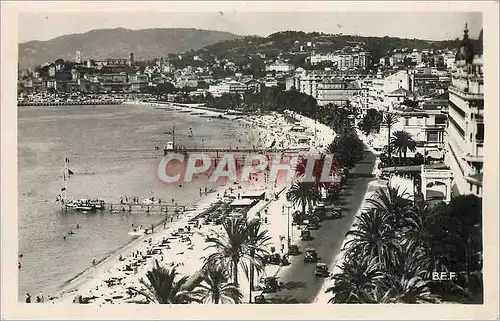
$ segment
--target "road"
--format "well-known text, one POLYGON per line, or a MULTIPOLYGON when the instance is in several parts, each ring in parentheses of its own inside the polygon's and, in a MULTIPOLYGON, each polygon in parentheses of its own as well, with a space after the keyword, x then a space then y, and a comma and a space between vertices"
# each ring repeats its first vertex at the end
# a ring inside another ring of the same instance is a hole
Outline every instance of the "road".
MULTIPOLYGON (((339 254, 346 232, 350 229, 357 211, 363 200, 368 183, 374 179, 372 173, 376 157, 370 152, 365 150, 364 157, 351 172, 347 182, 343 189, 340 199, 339 204, 342 208, 343 217, 338 219, 323 221, 320 230, 310 232, 315 239, 305 242, 298 243, 301 253, 306 248, 310 247, 316 249, 320 261, 328 264, 332 263, 335 256, 339 254)), ((303 263, 303 254, 296 256, 290 256, 291 265, 284 268, 279 275, 279 281, 284 282, 284 289, 276 293, 269 293, 265 295, 266 299, 273 303, 312 303, 320 290, 324 282, 324 278, 314 276, 315 263, 303 263)), ((334 266, 330 266, 331 271, 334 266)))

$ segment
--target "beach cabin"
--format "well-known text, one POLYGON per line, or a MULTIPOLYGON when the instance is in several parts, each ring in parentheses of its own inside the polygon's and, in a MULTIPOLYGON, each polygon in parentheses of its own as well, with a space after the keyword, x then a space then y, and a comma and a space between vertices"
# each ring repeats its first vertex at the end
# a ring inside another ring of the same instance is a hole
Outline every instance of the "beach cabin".
POLYGON ((254 206, 259 201, 256 199, 251 199, 245 198, 247 199, 242 198, 240 199, 235 199, 231 204, 230 202, 230 207, 234 209, 248 209, 254 206))
POLYGON ((265 200, 265 191, 261 190, 263 191, 251 191, 247 192, 242 195, 241 196, 242 199, 259 200, 265 200))
POLYGON ((292 132, 297 132, 301 133, 305 132, 306 128, 302 126, 300 126, 294 125, 296 126, 291 126, 293 127, 289 130, 292 132))

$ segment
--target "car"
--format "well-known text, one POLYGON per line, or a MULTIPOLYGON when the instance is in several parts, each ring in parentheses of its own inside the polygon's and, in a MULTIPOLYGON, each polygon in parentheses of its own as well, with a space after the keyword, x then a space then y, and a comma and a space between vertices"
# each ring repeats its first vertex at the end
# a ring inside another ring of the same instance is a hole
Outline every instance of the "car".
POLYGON ((323 263, 317 263, 315 269, 315 276, 322 277, 326 277, 330 276, 330 273, 329 273, 327 264, 323 263))
POLYGON ((303 260, 305 261, 303 262, 316 262, 317 260, 318 259, 316 250, 311 248, 307 248, 305 251, 303 260))
POLYGON ((342 215, 342 208, 337 206, 332 209, 332 217, 335 218, 340 218, 342 215))
POLYGON ((306 241, 311 239, 311 234, 309 230, 301 230, 301 234, 300 237, 302 241, 306 241))
POLYGON ((255 296, 254 301, 255 304, 265 304, 267 302, 265 298, 262 294, 255 296))
POLYGON ((307 225, 306 229, 307 228, 309 230, 317 230, 322 226, 316 221, 311 220, 307 225))
POLYGON ((271 277, 266 277, 260 280, 259 288, 262 290, 262 294, 267 293, 274 293, 280 291, 283 285, 283 283, 278 281, 278 277, 274 276, 269 276, 271 277))
POLYGON ((298 245, 290 245, 288 249, 288 255, 298 255, 300 254, 298 245))

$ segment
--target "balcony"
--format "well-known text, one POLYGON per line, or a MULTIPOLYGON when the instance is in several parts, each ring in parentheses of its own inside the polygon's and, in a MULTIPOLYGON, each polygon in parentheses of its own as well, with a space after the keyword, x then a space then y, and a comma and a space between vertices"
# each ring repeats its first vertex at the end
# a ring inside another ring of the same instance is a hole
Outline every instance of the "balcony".
POLYGON ((459 96, 465 99, 472 100, 483 100, 485 95, 476 93, 465 92, 455 87, 450 86, 449 89, 448 87, 450 93, 454 93, 454 94, 459 96))

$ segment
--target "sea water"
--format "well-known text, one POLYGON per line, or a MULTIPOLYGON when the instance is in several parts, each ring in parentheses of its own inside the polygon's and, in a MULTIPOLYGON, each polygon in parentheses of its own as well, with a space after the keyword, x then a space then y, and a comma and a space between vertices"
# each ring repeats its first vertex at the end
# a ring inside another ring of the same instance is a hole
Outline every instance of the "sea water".
POLYGON ((73 278, 91 265, 94 257, 98 261, 134 240, 130 234, 132 222, 135 226, 157 224, 166 217, 158 213, 124 212, 112 213, 108 211, 83 213, 60 210, 60 205, 54 201, 62 193, 65 156, 70 160, 66 167, 75 173, 66 182, 68 199, 98 198, 119 203, 121 197, 137 197, 141 200, 155 196, 168 203, 173 199, 181 206, 200 200, 199 189, 218 187, 202 179, 181 186, 160 184, 156 173, 158 164, 163 155, 163 146, 173 138, 170 132, 175 123, 176 143, 191 147, 244 147, 248 129, 233 121, 221 119, 210 119, 177 112, 136 105, 111 105, 112 106, 21 107, 18 111, 18 161, 19 169, 18 231, 20 260, 22 267, 19 271, 19 299, 27 293, 35 294, 42 290, 47 294, 56 294, 61 285, 73 278), (193 135, 188 134, 191 127, 193 135), (67 235, 72 230, 75 234, 67 235))

